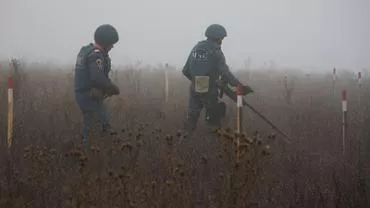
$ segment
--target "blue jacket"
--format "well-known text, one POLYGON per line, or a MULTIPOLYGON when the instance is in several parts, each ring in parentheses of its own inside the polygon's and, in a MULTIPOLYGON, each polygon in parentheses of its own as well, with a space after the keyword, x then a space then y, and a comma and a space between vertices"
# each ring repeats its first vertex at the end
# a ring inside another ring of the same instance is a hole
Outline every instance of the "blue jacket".
POLYGON ((91 98, 89 93, 90 89, 95 88, 102 90, 103 93, 112 88, 112 83, 108 75, 111 69, 111 61, 107 53, 95 47, 94 44, 91 43, 82 47, 78 54, 76 63, 75 68, 75 97, 78 104, 81 110, 91 110, 96 108, 99 103, 91 98))
POLYGON ((194 93, 195 81, 195 76, 209 76, 209 91, 206 95, 217 95, 218 93, 216 82, 221 76, 230 84, 233 86, 240 84, 239 80, 231 73, 227 64, 226 65, 225 57, 221 49, 220 45, 212 41, 208 40, 204 40, 197 43, 193 48, 184 66, 182 71, 185 76, 191 81, 191 92, 194 93))

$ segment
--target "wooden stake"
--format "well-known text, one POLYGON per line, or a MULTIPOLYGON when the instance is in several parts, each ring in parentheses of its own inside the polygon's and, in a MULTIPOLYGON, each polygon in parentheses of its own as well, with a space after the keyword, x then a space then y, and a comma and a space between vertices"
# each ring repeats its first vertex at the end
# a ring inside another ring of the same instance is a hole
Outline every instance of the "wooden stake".
POLYGON ((362 76, 361 72, 358 72, 358 78, 357 82, 358 80, 358 85, 361 90, 362 80, 362 76))
POLYGON ((169 84, 168 69, 168 64, 166 64, 165 71, 165 101, 167 104, 168 100, 169 88, 169 84))
POLYGON ((14 109, 13 102, 13 78, 10 76, 8 79, 8 129, 7 140, 8 148, 10 148, 13 142, 13 107, 14 109))
POLYGON ((336 80, 336 68, 333 68, 333 72, 332 83, 332 95, 334 96, 335 95, 335 91, 336 83, 335 84, 336 80))
POLYGON ((346 143, 347 125, 347 94, 346 90, 343 90, 342 93, 342 147, 343 155, 345 154, 346 146, 345 148, 346 143))

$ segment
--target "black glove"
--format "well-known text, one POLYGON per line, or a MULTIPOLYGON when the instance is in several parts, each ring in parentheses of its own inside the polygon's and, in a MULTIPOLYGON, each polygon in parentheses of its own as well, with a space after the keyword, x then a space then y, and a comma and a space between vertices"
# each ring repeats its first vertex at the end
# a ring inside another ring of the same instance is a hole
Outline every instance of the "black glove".
POLYGON ((237 86, 237 91, 242 95, 244 96, 250 93, 253 93, 254 92, 251 87, 247 86, 249 85, 244 85, 240 84, 237 86))
POLYGON ((119 95, 120 93, 120 91, 118 87, 114 84, 113 83, 112 90, 112 94, 115 95, 119 95))
POLYGON ((90 93, 90 97, 94 100, 100 100, 104 98, 104 94, 102 90, 97 88, 91 88, 89 92, 90 93))
POLYGON ((253 93, 254 91, 253 90, 250 86, 246 85, 247 86, 243 86, 243 91, 245 95, 250 94, 248 93, 253 93))
POLYGON ((114 95, 118 95, 120 94, 120 90, 119 89, 115 84, 111 84, 110 88, 109 89, 108 91, 107 89, 107 95, 110 96, 114 95))

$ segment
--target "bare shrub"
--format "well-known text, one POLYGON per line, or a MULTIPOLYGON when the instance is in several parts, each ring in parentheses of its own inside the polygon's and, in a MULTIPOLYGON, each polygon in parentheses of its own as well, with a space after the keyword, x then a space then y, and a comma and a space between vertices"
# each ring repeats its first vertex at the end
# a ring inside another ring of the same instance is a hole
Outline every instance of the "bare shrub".
MULTIPOLYGON (((13 66, 18 67, 15 133, 13 150, 8 154, 4 140, 6 136, 6 78, 9 73, 8 64, 1 64, 0 79, 0 134, 2 139, 0 147, 0 207, 311 207, 369 207, 369 166, 364 158, 369 157, 366 122, 370 119, 365 107, 363 120, 358 120, 360 106, 355 96, 357 88, 349 76, 341 75, 336 87, 349 91, 349 116, 348 153, 344 156, 341 152, 340 129, 341 108, 340 95, 330 96, 331 76, 310 74, 310 78, 299 72, 288 73, 289 77, 294 77, 294 102, 287 103, 282 73, 271 74, 255 71, 246 73, 242 71, 236 72, 241 80, 247 80, 256 92, 247 98, 248 102, 256 107, 282 129, 288 131, 294 142, 289 145, 281 141, 280 135, 275 134, 265 122, 246 109, 245 124, 247 131, 240 135, 234 134, 235 104, 225 98, 228 105, 227 118, 224 122, 225 128, 215 130, 210 134, 201 119, 198 133, 191 138, 181 131, 187 105, 189 82, 176 69, 170 72, 170 90, 168 103, 164 102, 164 77, 163 68, 146 68, 137 66, 115 69, 112 79, 119 83, 122 95, 106 100, 113 125, 119 130, 119 135, 105 135, 100 138, 93 138, 93 144, 87 152, 80 148, 81 116, 74 101, 73 88, 73 73, 69 70, 52 70, 42 65, 27 66, 14 62, 13 66), (240 149, 242 156, 239 164, 235 163, 235 136, 242 136, 240 149)), ((369 106, 369 100, 364 96, 361 101, 361 106, 369 106)), ((365 79, 363 96, 368 92, 369 82, 365 79)))

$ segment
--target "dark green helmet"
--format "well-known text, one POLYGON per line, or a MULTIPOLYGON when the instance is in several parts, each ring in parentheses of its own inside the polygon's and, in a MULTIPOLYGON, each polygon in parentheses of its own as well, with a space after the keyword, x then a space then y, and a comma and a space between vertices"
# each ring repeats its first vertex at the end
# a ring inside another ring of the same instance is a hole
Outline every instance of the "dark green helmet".
POLYGON ((222 39, 227 36, 227 34, 226 30, 222 25, 216 24, 212 24, 206 29, 205 34, 206 37, 212 39, 222 39))
POLYGON ((94 39, 96 43, 103 45, 107 45, 114 44, 118 42, 119 38, 118 32, 116 30, 112 25, 108 24, 102 24, 104 25, 100 25, 96 30, 94 34, 94 39))

